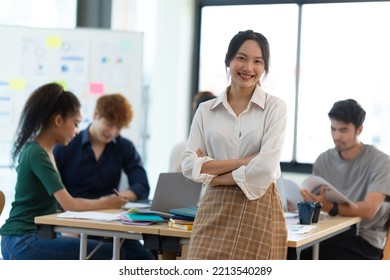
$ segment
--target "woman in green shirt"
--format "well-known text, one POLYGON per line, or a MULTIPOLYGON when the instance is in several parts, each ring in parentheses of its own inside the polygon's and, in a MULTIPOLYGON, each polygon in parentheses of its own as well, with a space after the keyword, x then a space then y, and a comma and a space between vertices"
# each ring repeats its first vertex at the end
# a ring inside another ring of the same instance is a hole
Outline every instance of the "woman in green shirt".
MULTIPOLYGON (((54 239, 39 239, 37 232, 37 228, 34 222, 36 216, 55 213, 59 203, 64 210, 75 211, 93 210, 111 208, 119 208, 127 201, 123 198, 115 195, 96 199, 73 198, 67 191, 62 182, 56 167, 54 157, 52 152, 55 144, 67 145, 78 131, 78 125, 81 121, 80 102, 74 94, 64 90, 59 84, 51 83, 40 87, 31 94, 24 107, 16 134, 16 140, 13 147, 12 156, 13 162, 18 162, 16 169, 17 173, 17 180, 15 190, 15 198, 8 218, 0 230, 2 236, 1 245, 2 254, 4 259, 13 259, 44 260, 55 259, 59 260, 78 259, 79 253, 79 238, 60 236, 54 239)), ((112 245, 108 243, 102 246, 93 254, 92 259, 110 259, 112 255, 112 245)), ((92 251, 99 241, 89 239, 88 252, 92 251)))

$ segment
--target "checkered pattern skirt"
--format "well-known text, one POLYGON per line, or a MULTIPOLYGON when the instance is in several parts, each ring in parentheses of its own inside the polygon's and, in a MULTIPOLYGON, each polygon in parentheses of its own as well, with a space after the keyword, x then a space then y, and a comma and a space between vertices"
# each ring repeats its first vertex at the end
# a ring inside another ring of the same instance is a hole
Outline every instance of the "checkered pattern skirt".
POLYGON ((219 186, 207 188, 200 204, 194 223, 191 237, 189 245, 188 259, 235 260, 241 260, 245 259, 254 260, 275 260, 286 259, 287 253, 287 229, 279 194, 273 182, 262 197, 256 200, 248 200, 242 191, 238 186, 219 186))

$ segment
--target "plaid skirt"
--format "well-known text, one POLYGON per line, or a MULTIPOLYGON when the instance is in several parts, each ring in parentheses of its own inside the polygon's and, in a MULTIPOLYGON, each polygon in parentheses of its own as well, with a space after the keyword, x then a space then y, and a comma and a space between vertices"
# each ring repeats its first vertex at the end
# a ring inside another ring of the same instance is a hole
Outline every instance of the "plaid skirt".
POLYGON ((227 186, 207 187, 199 207, 193 227, 188 250, 188 259, 213 260, 284 260, 287 256, 287 228, 283 210, 279 194, 273 182, 262 197, 256 200, 248 200, 242 191, 238 186, 227 186))

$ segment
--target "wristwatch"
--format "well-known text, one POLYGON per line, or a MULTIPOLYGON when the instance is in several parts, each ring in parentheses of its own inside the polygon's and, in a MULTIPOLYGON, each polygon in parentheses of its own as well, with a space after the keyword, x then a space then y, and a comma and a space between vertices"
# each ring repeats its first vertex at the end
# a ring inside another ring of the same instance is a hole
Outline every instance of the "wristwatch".
POLYGON ((337 216, 339 212, 338 203, 334 202, 333 201, 333 206, 329 212, 327 213, 331 216, 337 216))

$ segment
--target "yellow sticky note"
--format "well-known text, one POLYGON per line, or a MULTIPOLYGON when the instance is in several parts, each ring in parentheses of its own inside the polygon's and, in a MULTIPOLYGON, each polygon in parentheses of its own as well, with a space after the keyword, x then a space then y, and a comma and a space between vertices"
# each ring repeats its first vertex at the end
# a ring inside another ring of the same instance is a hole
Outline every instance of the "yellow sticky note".
POLYGON ((26 83, 24 79, 11 79, 9 82, 9 88, 12 90, 25 90, 26 84, 26 83))
POLYGON ((62 38, 58 36, 50 36, 46 38, 46 47, 49 48, 60 48, 62 44, 62 38))
POLYGON ((56 80, 52 82, 55 83, 56 83, 62 86, 64 90, 67 90, 67 82, 66 81, 62 81, 56 80))

